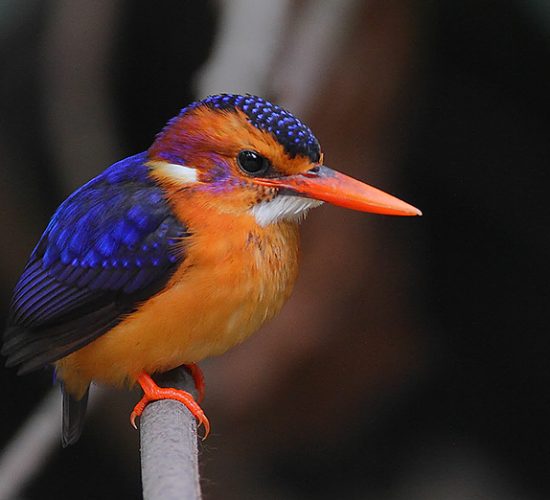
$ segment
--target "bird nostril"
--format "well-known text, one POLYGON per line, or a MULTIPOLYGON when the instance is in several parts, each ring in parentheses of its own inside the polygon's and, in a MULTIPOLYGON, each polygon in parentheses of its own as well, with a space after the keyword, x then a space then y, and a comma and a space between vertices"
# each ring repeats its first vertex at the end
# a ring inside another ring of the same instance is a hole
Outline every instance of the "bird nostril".
POLYGON ((315 166, 307 171, 306 174, 311 176, 319 174, 320 170, 320 166, 318 165, 315 166))

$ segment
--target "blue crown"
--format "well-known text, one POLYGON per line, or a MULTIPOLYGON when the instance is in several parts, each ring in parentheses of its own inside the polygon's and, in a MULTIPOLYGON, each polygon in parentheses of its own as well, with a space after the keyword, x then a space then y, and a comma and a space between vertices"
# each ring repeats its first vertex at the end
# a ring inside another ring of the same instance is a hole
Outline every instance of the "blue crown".
POLYGON ((210 96, 203 100, 194 103, 182 110, 181 114, 202 105, 215 109, 225 110, 240 109, 248 118, 251 124, 260 129, 272 134, 284 148, 288 155, 292 158, 299 155, 307 157, 313 162, 318 162, 320 158, 320 145, 310 128, 286 110, 260 97, 250 95, 221 94, 210 96))

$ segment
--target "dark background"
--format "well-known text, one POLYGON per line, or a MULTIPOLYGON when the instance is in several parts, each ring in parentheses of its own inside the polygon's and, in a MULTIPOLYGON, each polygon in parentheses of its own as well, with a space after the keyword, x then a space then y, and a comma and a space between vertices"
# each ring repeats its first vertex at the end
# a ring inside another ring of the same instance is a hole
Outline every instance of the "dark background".
MULTIPOLYGON (((424 211, 422 219, 395 219, 358 214, 328 207, 314 211, 304 225, 302 274, 293 297, 281 316, 250 341, 220 358, 206 362, 207 392, 205 407, 215 430, 200 451, 206 498, 379 498, 383 499, 540 498, 550 497, 550 414, 547 328, 549 288, 548 191, 550 150, 550 11, 543 1, 374 1, 356 4, 356 13, 333 58, 327 59, 312 104, 300 114, 320 138, 328 164, 393 192, 424 211)), ((7 314, 11 292, 28 255, 57 206, 71 190, 119 158, 146 149, 165 121, 198 96, 194 76, 210 55, 223 20, 216 2, 149 2, 120 0, 108 17, 94 2, 67 9, 48 1, 6 2, 0 11, 0 273, 1 314, 7 314), (99 91, 86 60, 74 58, 72 37, 81 26, 90 26, 88 44, 104 45, 99 91), (63 72, 76 66, 86 84, 76 88, 63 72), (107 129, 93 126, 105 108, 107 129), (97 109, 87 98, 98 93, 104 106, 97 109)), ((49 462, 21 495, 25 498, 135 498, 140 496, 138 434, 127 428, 127 415, 138 395, 111 391, 91 416, 80 443, 70 449, 55 449, 49 462)), ((2 395, 0 445, 5 445, 51 386, 51 374, 45 371, 20 378, 8 369, 0 371, 2 395)), ((297 47, 282 45, 270 73, 297 47)), ((284 91, 266 87, 265 96, 278 102, 285 99, 284 91)), ((291 28, 300 31, 303 20, 297 14, 291 28)), ((305 1, 292 4, 298 13, 305 1)))

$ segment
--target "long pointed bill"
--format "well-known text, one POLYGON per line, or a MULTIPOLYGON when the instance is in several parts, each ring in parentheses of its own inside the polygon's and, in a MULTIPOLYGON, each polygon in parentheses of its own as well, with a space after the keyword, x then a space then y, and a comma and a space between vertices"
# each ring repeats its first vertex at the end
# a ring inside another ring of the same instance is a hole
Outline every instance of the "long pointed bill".
POLYGON ((330 203, 334 205, 361 211, 380 214, 406 216, 415 216, 422 215, 421 211, 409 204, 393 196, 353 178, 321 165, 316 172, 311 171, 301 174, 278 178, 256 178, 254 182, 266 186, 287 189, 306 197, 330 203))

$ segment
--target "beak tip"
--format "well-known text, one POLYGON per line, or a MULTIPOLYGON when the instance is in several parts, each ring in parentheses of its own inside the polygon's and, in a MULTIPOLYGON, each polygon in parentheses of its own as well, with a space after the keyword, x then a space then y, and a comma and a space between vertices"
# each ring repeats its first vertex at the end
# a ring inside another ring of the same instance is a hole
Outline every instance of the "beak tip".
POLYGON ((391 206, 391 211, 385 212, 390 215, 406 216, 413 217, 418 216, 422 216, 423 212, 417 208, 407 203, 400 200, 397 200, 398 203, 392 207, 391 206))

